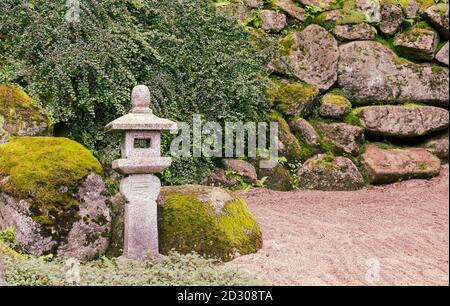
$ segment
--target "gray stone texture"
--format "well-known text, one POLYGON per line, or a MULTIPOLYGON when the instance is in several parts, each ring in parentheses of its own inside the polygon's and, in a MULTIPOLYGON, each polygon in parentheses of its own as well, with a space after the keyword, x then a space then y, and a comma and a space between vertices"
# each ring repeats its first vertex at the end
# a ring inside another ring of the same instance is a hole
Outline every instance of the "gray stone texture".
POLYGON ((437 61, 438 61, 447 66, 449 66, 449 42, 447 42, 437 53, 435 57, 437 61))
POLYGON ((422 136, 437 131, 446 130, 449 126, 449 112, 442 108, 429 106, 408 105, 404 106, 376 106, 366 107, 355 111, 363 127, 368 131, 375 134, 392 137, 403 138, 422 136))
POLYGON ((274 0, 274 4, 277 6, 288 15, 293 18, 297 20, 302 22, 306 20, 305 11, 304 9, 299 6, 291 0, 274 0))
POLYGON ((372 40, 375 38, 376 34, 370 25, 366 23, 361 23, 357 24, 338 25, 333 29, 333 33, 337 39, 342 41, 365 40, 372 40))
POLYGON ((290 127, 293 133, 294 133, 300 137, 305 143, 314 148, 318 148, 320 145, 320 136, 316 131, 312 125, 306 120, 302 118, 298 118, 290 122, 290 127))
POLYGON ((271 33, 277 33, 281 31, 286 25, 286 17, 284 14, 280 13, 270 10, 263 10, 260 12, 261 24, 262 29, 271 33))
POLYGON ((381 8, 380 1, 378 0, 357 0, 356 3, 357 8, 362 11, 365 15, 368 22, 373 23, 377 23, 381 21, 381 8))
POLYGON ((369 145, 362 157, 362 163, 371 184, 384 184, 397 182, 401 180, 414 179, 427 179, 439 175, 441 164, 440 160, 423 148, 391 149, 382 149, 375 145, 369 145))
POLYGON ((418 28, 413 28, 411 30, 397 34, 394 40, 394 45, 396 49, 402 56, 418 60, 428 61, 432 61, 435 56, 435 51, 438 44, 439 40, 438 34, 434 31, 426 29, 418 28))
POLYGON ((364 135, 364 129, 360 127, 355 126, 344 123, 332 123, 328 124, 324 123, 318 123, 317 127, 323 134, 326 140, 330 141, 335 147, 335 153, 341 153, 358 154, 361 147, 365 140, 364 135))
POLYGON ((236 172, 236 174, 242 175, 245 179, 251 182, 256 182, 258 178, 257 177, 257 173, 255 168, 252 164, 248 162, 243 160, 233 159, 223 159, 222 162, 225 169, 231 171, 236 172))
POLYGON ((440 3, 432 6, 427 9, 424 14, 424 18, 427 19, 445 40, 449 40, 449 4, 440 3))
POLYGON ((157 213, 157 200, 160 192, 161 186, 160 180, 156 176, 149 174, 133 175, 124 178, 121 182, 120 187, 120 191, 126 201, 124 221, 124 257, 131 259, 144 260, 159 257, 158 238, 157 213))
POLYGON ((346 97, 359 104, 370 104, 374 102, 391 103, 414 101, 432 105, 447 107, 449 100, 449 79, 448 68, 434 66, 427 64, 417 64, 398 58, 393 52, 383 45, 374 41, 355 41, 340 46, 340 57, 338 69, 338 82, 346 97))
POLYGON ((306 161, 298 172, 298 177, 299 187, 302 189, 333 191, 358 190, 364 186, 364 180, 357 168, 350 159, 343 157, 334 157, 323 154, 319 154, 306 161))
POLYGON ((392 37, 399 29, 405 19, 403 12, 400 6, 391 4, 382 4, 381 9, 381 21, 379 25, 379 29, 381 33, 388 37, 392 37))

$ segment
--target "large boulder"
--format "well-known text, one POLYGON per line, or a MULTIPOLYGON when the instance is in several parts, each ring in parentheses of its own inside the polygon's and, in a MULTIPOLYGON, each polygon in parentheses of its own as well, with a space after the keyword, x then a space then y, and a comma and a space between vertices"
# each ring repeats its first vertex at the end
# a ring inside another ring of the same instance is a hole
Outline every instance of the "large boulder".
POLYGON ((396 35, 394 41, 394 45, 398 52, 402 55, 406 57, 418 60, 431 61, 434 59, 436 47, 437 47, 439 40, 438 34, 432 30, 415 27, 405 32, 400 33, 396 35))
POLYGON ((362 157, 362 163, 368 177, 370 183, 375 184, 384 184, 396 182, 401 180, 414 179, 427 179, 439 175, 441 163, 439 159, 430 153, 426 149, 420 148, 394 149, 383 149, 375 145, 369 145, 362 157))
POLYGON ((352 105, 350 101, 338 91, 331 91, 323 96, 321 99, 321 102, 319 110, 320 115, 324 117, 339 119, 343 118, 351 109, 352 105))
POLYGON ((295 134, 307 144, 313 148, 317 148, 320 146, 321 142, 320 136, 309 122, 303 118, 298 118, 290 122, 290 127, 293 133, 295 134))
POLYGON ((449 112, 441 108, 429 106, 409 105, 403 106, 372 106, 354 110, 353 112, 360 120, 361 125, 367 130, 372 133, 380 135, 400 138, 404 138, 422 136, 434 132, 447 129, 449 125, 449 112))
POLYGON ((263 181, 264 179, 264 187, 268 188, 272 190, 281 191, 289 191, 293 189, 292 181, 290 172, 281 164, 277 164, 274 168, 260 168, 258 172, 259 179, 263 181))
POLYGON ((291 34, 286 37, 281 41, 281 45, 284 46, 287 54, 287 73, 292 74, 299 79, 309 84, 315 85, 321 90, 328 90, 336 82, 337 76, 337 64, 339 56, 338 45, 336 39, 326 30, 319 25, 311 24, 302 31, 291 34))
POLYGON ((415 19, 419 10, 420 6, 417 0, 406 0, 406 4, 404 0, 403 2, 404 4, 404 8, 403 6, 405 17, 408 19, 415 19))
POLYGON ((448 163, 449 159, 449 135, 448 130, 438 135, 432 137, 424 141, 421 146, 422 147, 426 148, 429 152, 436 156, 444 163, 448 163))
POLYGON ((253 183, 257 182, 257 175, 255 167, 250 163, 246 161, 237 159, 224 159, 222 162, 225 169, 239 175, 243 176, 244 179, 248 181, 253 183))
POLYGON ((167 254, 173 250, 186 254, 194 251, 206 257, 218 258, 224 261, 229 261, 239 256, 257 252, 262 246, 262 235, 259 225, 249 210, 244 200, 232 192, 219 188, 194 185, 163 187, 158 202, 159 247, 162 254, 167 254))
POLYGON ((293 18, 297 19, 297 20, 302 22, 306 20, 305 11, 304 9, 300 7, 295 3, 291 0, 273 0, 273 4, 279 7, 283 11, 287 14, 293 18))
POLYGON ((364 180, 357 168, 350 159, 343 157, 336 157, 329 154, 320 154, 311 158, 305 162, 298 172, 298 182, 301 189, 321 190, 330 191, 358 190, 364 186, 364 180))
POLYGON ((435 59, 436 57, 436 60, 446 65, 447 66, 449 66, 449 42, 447 42, 437 53, 435 59))
POLYGON ((365 40, 373 40, 377 34, 374 30, 369 24, 365 23, 358 23, 356 24, 352 24, 338 25, 334 27, 333 32, 336 38, 342 41, 365 40))
POLYGON ((364 12, 366 19, 371 23, 377 23, 381 21, 381 5, 379 0, 356 0, 356 7, 363 12, 364 12))
POLYGON ((379 25, 379 30, 380 28, 381 33, 388 37, 395 35, 399 29, 405 19, 401 7, 389 1, 384 1, 387 3, 383 3, 381 7, 381 21, 379 25))
POLYGON ((331 142, 333 145, 336 153, 341 153, 358 154, 361 146, 362 146, 365 140, 364 133, 364 129, 360 127, 351 125, 344 123, 316 123, 317 127, 321 132, 326 140, 331 142))
POLYGON ((278 152, 279 156, 285 157, 289 162, 294 163, 305 160, 312 154, 310 148, 305 146, 302 146, 299 141, 292 132, 288 124, 284 118, 280 115, 276 113, 272 113, 271 118, 272 122, 278 123, 279 130, 278 137, 278 152))
POLYGON ((339 74, 338 81, 346 96, 354 102, 362 104, 370 104, 374 102, 393 103, 412 101, 441 106, 449 106, 449 72, 447 68, 425 64, 419 65, 399 58, 388 48, 382 44, 374 41, 355 41, 340 46, 339 74))
POLYGON ((424 16, 433 26, 440 34, 445 40, 449 40, 449 4, 441 3, 430 7, 425 11, 424 16))
POLYGON ((279 84, 276 84, 267 91, 268 98, 276 109, 285 115, 292 115, 305 116, 309 114, 314 103, 317 99, 319 95, 319 91, 318 88, 312 85, 297 81, 294 82, 290 81, 283 81, 279 84))
POLYGON ((34 105, 32 100, 24 91, 5 84, 0 84, 0 144, 5 142, 12 137, 19 136, 26 136, 49 135, 52 131, 52 125, 50 119, 38 108, 34 105))
POLYGON ((95 157, 81 145, 65 138, 37 137, 20 137, 0 146, 0 231, 12 226, 16 228, 15 237, 20 246, 29 253, 39 256, 50 253, 61 256, 88 259, 94 257, 107 249, 110 224, 110 213, 102 193, 105 187, 102 177, 102 167, 95 157))
POLYGON ((281 31, 286 25, 286 17, 284 14, 271 10, 263 10, 260 12, 261 26, 262 29, 271 33, 277 33, 281 31))

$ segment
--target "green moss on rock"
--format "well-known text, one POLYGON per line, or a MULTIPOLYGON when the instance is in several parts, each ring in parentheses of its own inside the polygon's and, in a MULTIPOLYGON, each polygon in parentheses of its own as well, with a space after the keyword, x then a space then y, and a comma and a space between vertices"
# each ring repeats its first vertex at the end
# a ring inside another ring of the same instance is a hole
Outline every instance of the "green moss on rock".
POLYGON ((12 86, 4 84, 0 84, 0 142, 7 140, 10 136, 22 136, 47 135, 51 133, 51 120, 37 107, 33 104, 33 100, 23 91, 12 86))
POLYGON ((30 210, 33 214, 32 218, 50 233, 55 229, 64 232, 63 228, 77 220, 79 203, 75 196, 79 186, 90 173, 102 174, 102 167, 95 157, 79 143, 65 138, 41 137, 19 137, 7 143, 0 146, 0 191, 9 194, 16 198, 25 200, 31 204, 30 210))
POLYGON ((220 188, 192 185, 162 188, 159 203, 159 241, 161 253, 167 254, 172 250, 185 254, 194 251, 203 256, 229 261, 239 255, 244 255, 256 252, 262 247, 262 234, 258 224, 248 209, 245 201, 232 192, 220 188))

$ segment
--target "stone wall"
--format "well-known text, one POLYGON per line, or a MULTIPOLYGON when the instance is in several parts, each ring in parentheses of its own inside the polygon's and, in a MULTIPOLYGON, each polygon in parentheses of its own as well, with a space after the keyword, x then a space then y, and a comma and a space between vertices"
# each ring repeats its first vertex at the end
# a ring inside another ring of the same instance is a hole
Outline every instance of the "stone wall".
MULTIPOLYGON (((247 27, 253 42, 262 51, 270 50, 267 65, 271 72, 273 83, 267 91, 274 113, 273 117, 280 123, 280 152, 284 170, 279 167, 269 170, 256 169, 259 179, 264 178, 267 186, 282 190, 290 189, 286 183, 274 184, 273 179, 277 182, 287 182, 305 189, 348 190, 363 187, 363 182, 377 184, 412 178, 428 178, 439 174, 440 163, 448 160, 449 91, 448 50, 449 29, 448 18, 449 5, 440 1, 351 0, 347 1, 303 0, 278 0, 270 1, 248 0, 217 6, 218 13, 247 27)), ((236 185, 236 176, 249 182, 255 179, 248 175, 257 163, 249 160, 248 165, 216 172, 204 181, 209 184, 236 185)))

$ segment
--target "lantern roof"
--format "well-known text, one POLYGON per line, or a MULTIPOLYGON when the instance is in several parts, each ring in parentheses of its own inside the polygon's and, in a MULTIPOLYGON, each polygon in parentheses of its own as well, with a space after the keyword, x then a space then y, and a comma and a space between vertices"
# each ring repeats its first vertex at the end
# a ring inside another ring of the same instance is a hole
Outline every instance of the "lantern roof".
POLYGON ((110 131, 143 130, 154 130, 158 131, 167 130, 173 130, 177 129, 177 124, 170 120, 157 117, 159 116, 154 115, 150 107, 151 99, 150 92, 147 86, 143 85, 137 85, 132 92, 132 108, 129 114, 123 116, 109 123, 106 127, 106 131, 110 131))

